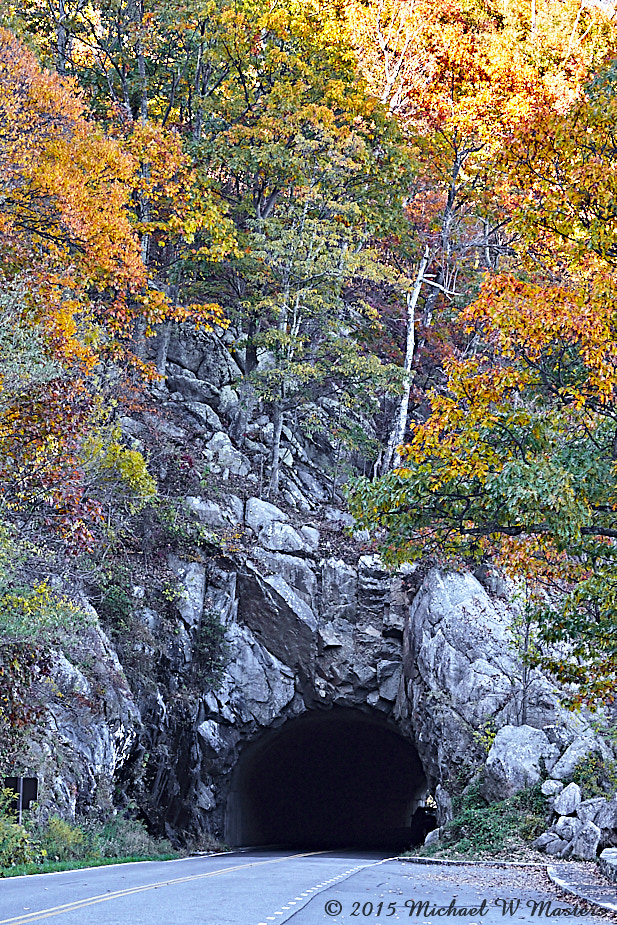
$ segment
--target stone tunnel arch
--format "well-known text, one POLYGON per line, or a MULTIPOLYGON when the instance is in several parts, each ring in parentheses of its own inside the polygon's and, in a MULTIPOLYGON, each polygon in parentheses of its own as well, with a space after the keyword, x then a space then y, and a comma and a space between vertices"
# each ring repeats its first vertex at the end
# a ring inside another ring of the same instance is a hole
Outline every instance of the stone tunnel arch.
POLYGON ((243 749, 234 770, 226 811, 225 837, 228 844, 236 846, 271 844, 308 847, 356 846, 398 849, 421 841, 424 833, 413 813, 423 803, 427 790, 426 778, 415 746, 379 713, 366 713, 356 709, 335 708, 330 710, 312 710, 265 732, 243 749))

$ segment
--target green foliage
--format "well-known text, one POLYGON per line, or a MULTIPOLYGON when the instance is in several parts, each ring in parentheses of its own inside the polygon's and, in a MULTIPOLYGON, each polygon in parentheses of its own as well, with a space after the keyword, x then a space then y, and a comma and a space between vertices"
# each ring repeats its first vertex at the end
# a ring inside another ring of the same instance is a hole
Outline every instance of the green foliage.
POLYGON ((157 839, 150 835, 142 822, 119 815, 102 824, 97 824, 87 819, 75 824, 53 815, 46 824, 33 826, 32 833, 46 859, 54 861, 112 859, 139 857, 155 857, 172 853, 172 845, 166 840, 157 839))
POLYGON ((533 839, 543 831, 546 813, 546 801, 538 785, 520 791, 508 799, 488 805, 480 793, 481 782, 477 781, 469 787, 464 795, 455 802, 455 817, 445 828, 442 839, 443 844, 461 854, 478 854, 498 851, 515 841, 527 841, 533 839))
POLYGON ((224 669, 229 659, 229 650, 226 641, 226 627, 222 622, 217 611, 210 607, 205 607, 197 634, 193 667, 195 682, 201 687, 211 690, 216 690, 220 684, 224 669))
POLYGON ((90 856, 98 857, 100 853, 98 846, 92 837, 88 837, 80 826, 72 824, 57 816, 52 816, 44 827, 40 828, 37 833, 40 846, 45 856, 52 860, 60 860, 83 859, 90 856))
POLYGON ((144 824, 140 820, 127 819, 120 815, 112 818, 97 834, 98 849, 103 858, 152 857, 173 854, 173 849, 171 844, 168 840, 155 838, 149 834, 144 824))
POLYGON ((27 395, 30 390, 50 381, 59 374, 60 368, 59 364, 50 358, 43 329, 36 321, 34 311, 28 308, 25 287, 19 283, 6 281, 0 278, 0 354, 0 415, 6 413, 12 404, 27 395))
POLYGON ((113 567, 97 569, 94 577, 93 600, 96 605, 98 613, 109 625, 117 630, 125 630, 129 628, 131 616, 135 606, 135 602, 132 596, 132 580, 131 571, 126 563, 114 562, 113 567))
POLYGON ((481 728, 473 733, 474 739, 480 746, 484 752, 488 754, 497 734, 497 730, 493 719, 486 720, 481 728))
POLYGON ((567 684, 570 704, 612 702, 617 674, 617 545, 615 441, 615 335, 617 227, 613 211, 604 205, 615 200, 615 129, 617 110, 610 75, 594 82, 590 98, 582 93, 567 113, 539 107, 530 126, 502 156, 509 163, 512 181, 525 191, 510 227, 520 235, 517 259, 499 273, 488 273, 477 299, 461 311, 456 338, 405 449, 401 468, 376 483, 360 480, 354 487, 352 510, 360 526, 385 529, 385 552, 391 561, 424 557, 459 567, 492 560, 529 588, 530 613, 537 628, 527 658, 567 684))
POLYGON ((4 790, 0 795, 0 869, 24 868, 23 872, 33 873, 43 869, 69 869, 91 863, 102 863, 107 860, 158 858, 176 856, 168 840, 152 837, 140 821, 117 816, 102 825, 86 820, 74 823, 53 815, 46 823, 28 822, 24 825, 17 825, 10 812, 10 803, 13 797, 12 792, 4 790))
POLYGON ((198 549, 211 549, 217 545, 216 537, 205 526, 199 523, 185 503, 179 499, 170 499, 160 498, 150 504, 149 508, 151 528, 156 538, 157 547, 192 554, 198 549))
POLYGON ((18 825, 11 811, 11 803, 14 798, 14 793, 9 789, 0 790, 0 868, 33 862, 41 856, 39 850, 31 839, 29 834, 23 826, 18 825))
POLYGON ((0 521, 0 644, 17 643, 34 640, 41 645, 48 645, 76 632, 87 623, 87 618, 81 609, 65 595, 53 591, 45 580, 26 584, 29 562, 45 553, 34 544, 19 538, 16 529, 8 523, 0 521))
POLYGON ((117 505, 122 494, 126 492, 130 512, 136 512, 157 494, 156 483, 148 471, 146 460, 140 451, 128 448, 121 443, 121 431, 119 426, 95 428, 94 424, 81 446, 82 463, 91 483, 98 486, 113 490, 117 505))
POLYGON ((597 752, 580 759, 576 765, 571 779, 580 786, 583 800, 594 797, 613 797, 617 791, 617 761, 606 759, 597 752))

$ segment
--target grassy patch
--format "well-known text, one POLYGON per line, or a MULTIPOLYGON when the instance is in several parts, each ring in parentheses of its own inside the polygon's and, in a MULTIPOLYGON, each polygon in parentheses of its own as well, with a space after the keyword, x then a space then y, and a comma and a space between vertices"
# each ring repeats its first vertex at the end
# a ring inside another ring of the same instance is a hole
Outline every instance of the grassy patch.
POLYGON ((16 823, 8 808, 8 790, 0 796, 0 877, 65 870, 131 861, 166 860, 183 856, 180 852, 174 850, 169 840, 152 837, 141 821, 115 816, 103 824, 84 819, 75 824, 55 815, 43 822, 33 818, 23 826, 16 823))
POLYGON ((0 878, 4 878, 45 873, 58 872, 125 863, 149 861, 163 861, 172 860, 183 856, 179 851, 157 855, 119 857, 109 858, 95 857, 60 861, 46 860, 39 863, 33 862, 0 868, 0 878))
POLYGON ((410 853, 433 857, 463 857, 496 856, 515 853, 525 849, 545 829, 546 801, 538 784, 531 788, 525 789, 505 800, 489 804, 480 794, 480 782, 471 786, 463 796, 456 801, 454 818, 443 830, 439 843, 410 853))

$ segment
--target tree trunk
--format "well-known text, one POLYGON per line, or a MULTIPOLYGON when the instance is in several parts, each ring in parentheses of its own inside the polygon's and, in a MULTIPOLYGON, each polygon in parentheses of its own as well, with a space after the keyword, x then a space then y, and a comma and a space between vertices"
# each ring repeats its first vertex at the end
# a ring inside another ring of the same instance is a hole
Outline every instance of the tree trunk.
POLYGON ((251 418, 255 402, 255 390, 250 375, 257 366, 257 354, 253 339, 258 331, 258 326, 255 321, 251 319, 249 326, 243 376, 239 389, 240 402, 230 427, 229 434, 240 449, 243 447, 249 422, 251 418))
POLYGON ((157 371, 164 380, 166 373, 166 369, 167 359, 171 335, 171 319, 162 324, 159 334, 159 341, 157 349, 156 363, 157 371))
POLYGON ((271 472, 269 486, 269 493, 277 493, 279 489, 280 463, 280 449, 283 421, 283 410, 280 402, 276 402, 273 407, 273 421, 274 427, 271 472))
POLYGON ((67 20, 64 0, 59 0, 58 11, 58 17, 56 23, 57 71, 62 75, 67 75, 67 63, 71 38, 66 24, 67 20))
POLYGON ((400 466, 400 457, 397 447, 403 443, 407 425, 412 378, 411 374, 415 344, 415 310, 421 290, 429 260, 429 252, 427 247, 420 264, 412 292, 406 294, 407 310, 407 327, 406 348, 404 364, 405 378, 404 389, 399 408, 399 412, 390 436, 386 453, 381 466, 381 474, 387 474, 394 459, 394 468, 400 466))

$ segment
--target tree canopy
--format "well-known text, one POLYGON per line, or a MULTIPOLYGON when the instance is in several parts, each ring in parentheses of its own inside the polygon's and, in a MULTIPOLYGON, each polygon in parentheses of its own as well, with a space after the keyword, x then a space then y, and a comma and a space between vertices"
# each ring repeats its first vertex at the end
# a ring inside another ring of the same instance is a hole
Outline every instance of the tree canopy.
POLYGON ((391 562, 417 558, 464 567, 491 564, 507 570, 524 589, 539 630, 536 658, 571 686, 572 701, 610 699, 617 668, 617 538, 616 178, 615 28, 609 6, 573 0, 451 0, 437 4, 424 0, 113 0, 5 0, 0 35, 0 525, 28 524, 32 534, 49 532, 64 552, 78 555, 97 544, 103 507, 99 489, 113 469, 144 500, 157 492, 146 458, 123 442, 115 424, 133 387, 165 375, 172 326, 185 322, 204 327, 232 325, 243 360, 240 407, 230 431, 239 447, 256 406, 267 411, 275 428, 268 468, 270 493, 279 490, 281 436, 285 424, 321 433, 377 475, 354 482, 349 500, 358 522, 376 531, 391 562), (148 362, 147 338, 159 335, 156 364, 148 362))

